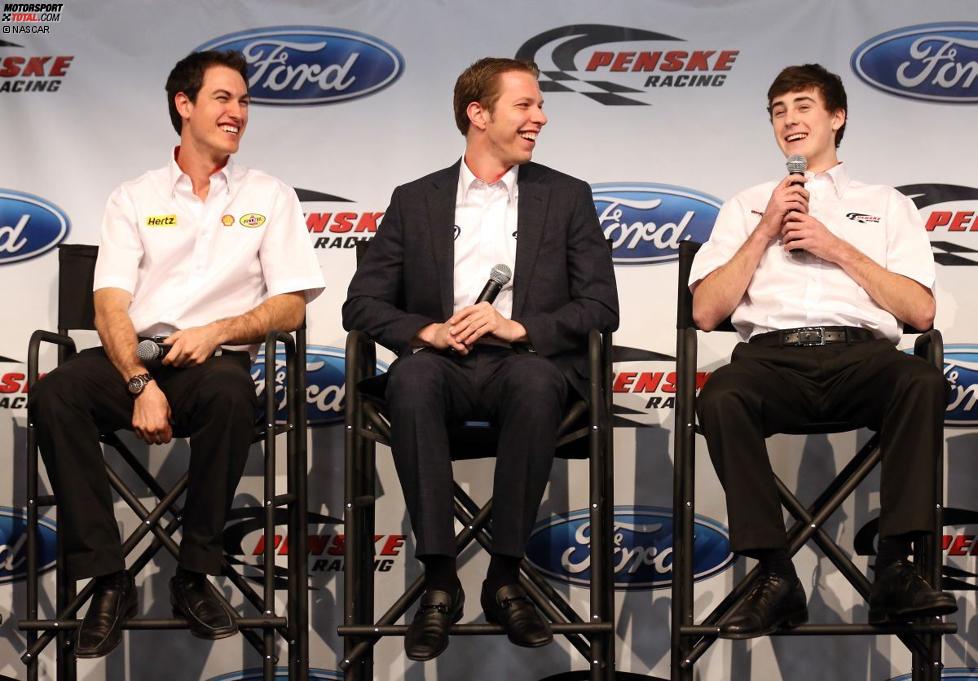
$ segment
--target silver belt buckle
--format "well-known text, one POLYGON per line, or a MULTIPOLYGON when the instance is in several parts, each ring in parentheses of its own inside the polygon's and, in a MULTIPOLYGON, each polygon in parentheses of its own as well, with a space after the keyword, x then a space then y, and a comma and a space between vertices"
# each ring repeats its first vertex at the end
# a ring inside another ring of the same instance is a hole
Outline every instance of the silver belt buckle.
POLYGON ((798 346, 820 346, 825 344, 824 333, 824 329, 820 327, 809 327, 798 330, 798 346))

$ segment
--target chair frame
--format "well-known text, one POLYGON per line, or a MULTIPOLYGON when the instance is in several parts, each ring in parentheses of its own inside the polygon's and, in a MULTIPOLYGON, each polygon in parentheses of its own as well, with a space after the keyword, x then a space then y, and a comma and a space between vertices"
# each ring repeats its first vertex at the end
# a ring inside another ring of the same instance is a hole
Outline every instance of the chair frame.
MULTIPOLYGON (((677 391, 674 445, 673 514, 679 529, 674 544, 674 577, 672 586, 671 681, 693 681, 695 664, 718 637, 721 626, 746 596, 759 570, 756 565, 698 625, 694 621, 693 545, 695 461, 695 435, 701 431, 696 421, 697 328, 692 318, 692 296, 687 285, 693 258, 701 244, 688 241, 681 243, 677 316, 677 391)), ((796 520, 788 532, 789 554, 793 556, 809 540, 813 540, 859 594, 868 600, 871 583, 821 527, 825 522, 881 460, 879 434, 875 433, 813 503, 806 508, 776 475, 776 482, 782 504, 796 520)), ((897 635, 912 653, 912 681, 939 681, 943 667, 941 660, 942 635, 957 633, 957 625, 938 618, 923 618, 912 623, 862 624, 807 624, 776 632, 772 635, 814 636, 835 635, 897 635)), ((936 457, 936 506, 933 520, 934 536, 927 546, 915 546, 915 561, 930 584, 940 589, 942 581, 942 556, 941 552, 944 458, 941 450, 936 457)), ((919 335, 915 342, 915 354, 939 368, 943 367, 943 342, 939 331, 932 329, 919 335)), ((796 434, 844 432, 855 429, 850 424, 817 424, 791 433, 796 434)), ((735 331, 728 318, 717 330, 735 331)), ((921 333, 906 327, 906 332, 921 333)))
MULTIPOLYGON (((373 680, 373 646, 384 636, 405 636, 408 626, 394 624, 423 593, 423 576, 419 576, 375 621, 374 567, 374 542, 364 540, 375 532, 376 474, 376 444, 389 445, 390 424, 375 403, 363 397, 358 384, 362 379, 376 375, 376 346, 364 333, 353 331, 348 336, 346 348, 345 472, 345 506, 344 624, 336 629, 344 639, 344 657, 339 665, 348 681, 373 680)), ((533 601, 552 623, 553 633, 564 636, 587 659, 590 681, 613 681, 615 673, 614 591, 612 528, 613 520, 613 452, 611 410, 611 334, 591 331, 588 338, 590 375, 588 404, 581 400, 568 411, 558 431, 558 447, 587 437, 589 465, 592 579, 590 585, 590 610, 585 620, 534 566, 523 560, 520 581, 533 601), (587 411, 587 426, 576 425, 587 411)), ((459 553, 474 540, 488 550, 491 545, 489 524, 492 500, 480 507, 455 483, 454 488, 454 515, 464 528, 455 536, 459 553)), ((497 635, 506 633, 498 624, 456 624, 451 627, 451 635, 497 635)))
MULTIPOLYGON (((288 678, 301 681, 308 679, 307 514, 307 460, 304 365, 306 340, 304 324, 294 335, 270 330, 265 339, 265 422, 253 441, 264 441, 264 545, 262 594, 257 593, 243 576, 224 559, 221 574, 229 579, 260 614, 256 616, 234 616, 242 635, 262 657, 262 681, 274 681, 276 661, 276 634, 288 642, 288 678), (275 614, 275 521, 282 511, 287 514, 289 535, 287 604, 285 616, 275 614), (286 423, 277 425, 274 379, 278 343, 286 351, 286 393, 288 416, 286 423), (287 433, 287 491, 276 495, 276 435, 287 433)), ((92 580, 79 592, 64 567, 63 546, 58 536, 56 571, 56 618, 38 618, 39 585, 37 535, 40 509, 58 506, 53 495, 40 495, 37 439, 34 424, 29 422, 27 450, 27 541, 26 618, 19 621, 19 628, 27 633, 27 649, 21 658, 27 669, 27 681, 37 681, 40 653, 56 638, 56 678, 60 681, 74 681, 77 677, 73 631, 81 624, 76 614, 95 590, 92 580)), ((138 517, 141 524, 123 542, 123 554, 128 557, 148 533, 153 532, 153 542, 132 561, 128 569, 135 575, 145 567, 161 547, 177 558, 179 548, 173 538, 183 519, 178 501, 189 483, 186 472, 169 491, 163 488, 114 432, 100 435, 101 442, 114 448, 156 497, 159 504, 148 510, 107 461, 110 484, 138 517)), ((67 310, 67 289, 78 286, 79 274, 90 293, 97 247, 85 245, 60 245, 60 260, 58 333, 38 330, 31 337, 28 354, 28 386, 33 386, 39 375, 39 353, 42 343, 57 345, 59 365, 77 351, 69 330, 94 330, 94 314, 89 295, 86 310, 67 310), (74 267, 85 271, 68 278, 63 274, 74 267)), ((173 630, 189 628, 185 618, 135 618, 124 621, 123 629, 173 630)))

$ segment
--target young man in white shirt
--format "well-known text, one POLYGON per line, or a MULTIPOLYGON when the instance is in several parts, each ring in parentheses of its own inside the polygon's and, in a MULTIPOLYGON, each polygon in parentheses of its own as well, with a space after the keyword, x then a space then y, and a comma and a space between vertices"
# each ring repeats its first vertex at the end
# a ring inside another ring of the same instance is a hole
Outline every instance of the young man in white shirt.
POLYGON ((708 243, 699 250, 690 274, 694 319, 701 330, 710 331, 729 315, 743 342, 734 349, 731 363, 714 372, 698 400, 698 410, 715 468, 726 492, 733 551, 759 559, 763 577, 721 631, 723 638, 750 638, 807 621, 806 596, 789 557, 781 507, 765 445, 766 435, 815 421, 851 421, 880 431, 882 454, 880 541, 870 602, 870 621, 877 622, 951 613, 956 609, 954 598, 927 585, 907 559, 913 541, 934 541, 935 456, 943 445, 942 424, 948 389, 940 370, 895 348, 904 322, 922 330, 931 327, 935 312, 933 255, 914 203, 891 188, 852 181, 837 155, 847 119, 847 101, 841 79, 815 63, 784 68, 768 91, 768 108, 777 144, 785 156, 806 156, 808 171, 747 189, 724 204, 708 243))
POLYGON ((585 392, 586 337, 590 329, 611 330, 618 326, 618 303, 611 257, 597 219, 588 184, 530 161, 537 139, 547 121, 534 64, 509 59, 485 58, 466 69, 455 82, 455 123, 467 141, 462 161, 395 189, 382 225, 351 282, 343 312, 344 328, 361 330, 400 355, 384 379, 391 420, 392 450, 417 542, 416 556, 424 563, 426 589, 404 642, 408 658, 428 661, 446 649, 450 624, 462 617, 464 597, 457 575, 448 426, 473 418, 489 418, 499 429, 492 509, 493 551, 481 599, 488 621, 501 623, 513 643, 531 648, 549 643, 553 634, 518 583, 519 566, 550 472, 559 424, 570 390, 585 392), (475 303, 492 267, 506 264, 514 274, 493 303, 475 303))
POLYGON ((88 658, 108 654, 121 640, 121 623, 138 610, 133 577, 126 569, 98 436, 99 431, 130 428, 148 444, 166 444, 174 435, 190 437, 191 455, 178 570, 171 582, 171 602, 176 614, 188 618, 193 635, 214 640, 236 633, 236 623, 205 576, 221 573, 221 532, 253 438, 257 402, 249 367, 258 344, 271 329, 293 330, 302 323, 306 303, 322 292, 323 280, 294 190, 271 176, 236 165, 231 159, 247 126, 249 101, 245 58, 233 52, 199 52, 176 63, 166 86, 171 121, 180 138, 167 166, 120 185, 109 198, 103 220, 94 287, 95 322, 103 346, 78 353, 32 387, 29 410, 38 430, 39 445, 56 494, 68 572, 76 579, 95 578, 95 590, 78 634, 76 656, 88 658), (159 366, 148 366, 136 356, 139 338, 164 336, 168 351, 159 366))

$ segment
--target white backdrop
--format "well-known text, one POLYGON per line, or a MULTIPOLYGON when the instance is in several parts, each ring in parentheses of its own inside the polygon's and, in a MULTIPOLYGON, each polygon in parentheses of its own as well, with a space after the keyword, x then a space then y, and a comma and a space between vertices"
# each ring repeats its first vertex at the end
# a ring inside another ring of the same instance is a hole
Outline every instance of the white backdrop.
MULTIPOLYGON (((947 667, 978 668, 976 589, 978 345, 973 293, 978 253, 978 133, 978 27, 975 3, 966 0, 777 2, 773 0, 474 2, 335 0, 324 2, 69 0, 57 8, 26 9, 6 2, 0 22, 0 279, 5 316, 0 342, 0 674, 21 678, 23 589, 20 511, 24 505, 25 416, 23 386, 28 335, 55 322, 56 243, 96 243, 105 198, 118 183, 164 164, 176 139, 167 116, 163 84, 175 60, 202 46, 227 45, 251 54, 255 103, 238 160, 271 173, 298 188, 329 288, 309 310, 311 435, 310 440, 310 511, 321 515, 311 529, 311 661, 329 679, 343 647, 334 630, 341 619, 342 440, 336 423, 342 403, 342 333, 339 312, 354 265, 353 239, 372 235, 394 186, 455 162, 464 146, 451 118, 452 85, 461 69, 483 55, 532 57, 542 66, 548 116, 534 159, 592 182, 604 229, 620 243, 615 252, 622 316, 616 372, 616 503, 620 508, 618 668, 640 676, 668 677, 668 588, 671 536, 627 528, 669 521, 676 278, 675 243, 708 236, 718 204, 742 188, 784 173, 764 110, 766 88, 783 65, 816 61, 844 77, 851 113, 840 155, 856 179, 902 187, 919 202, 938 258, 938 325, 949 345, 946 372, 956 389, 947 428, 947 502, 955 523, 945 528, 948 563, 959 600, 958 635, 946 640, 947 667), (658 208, 636 209, 629 204, 658 198, 658 208)), ((888 679, 909 672, 909 654, 894 638, 802 638, 716 644, 701 662, 701 679, 888 679)), ((81 679, 236 679, 260 661, 237 637, 211 644, 179 634, 133 632, 113 656, 79 664, 81 679)), ((397 638, 377 646, 377 679, 539 679, 586 666, 564 643, 533 651, 512 648, 505 640, 462 637, 432 665, 409 664, 397 638)), ((534 557, 573 601, 582 604, 586 590, 571 582, 587 547, 562 564, 559 557, 574 539, 575 519, 550 516, 585 508, 584 469, 558 462, 544 507, 534 557)), ((697 559, 697 613, 708 612, 746 565, 727 556, 723 497, 701 442, 697 513, 716 545, 697 559)), ((380 453, 379 587, 381 603, 418 572, 399 488, 386 452, 380 453)), ((773 439, 776 470, 809 501, 867 434, 773 439)), ((865 621, 866 608, 829 562, 805 548, 797 560, 815 621, 865 621)), ((845 548, 878 513, 878 476, 873 476, 825 527, 845 548)), ((165 615, 172 560, 162 557, 139 583, 143 613, 165 615)), ((173 481, 187 463, 185 443, 170 448, 135 448, 166 481, 173 481)), ((716 334, 701 337, 702 377, 727 360, 734 338, 716 334)), ((471 598, 465 621, 481 617, 475 599, 487 558, 466 552, 462 576, 471 598)), ((480 498, 492 461, 457 465, 456 476, 480 498)), ((260 491, 256 457, 239 490, 238 506, 246 506, 260 491)), ((242 543, 242 560, 256 560, 257 534, 242 543)), ((135 520, 120 509, 119 520, 128 530, 135 520)), ((53 659, 45 656, 42 673, 53 674, 53 659)))

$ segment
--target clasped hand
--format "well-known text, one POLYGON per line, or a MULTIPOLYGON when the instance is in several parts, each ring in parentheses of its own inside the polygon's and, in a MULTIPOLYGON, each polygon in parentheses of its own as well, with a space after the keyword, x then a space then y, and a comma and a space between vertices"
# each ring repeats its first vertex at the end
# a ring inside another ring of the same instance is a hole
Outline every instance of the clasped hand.
POLYGON ((421 330, 419 336, 423 342, 436 349, 442 350, 450 348, 463 355, 467 354, 480 338, 489 335, 506 342, 514 342, 526 339, 526 329, 518 322, 505 318, 487 301, 461 309, 444 323, 430 325, 421 330))
POLYGON ((769 238, 780 237, 785 251, 804 251, 828 261, 835 262, 842 242, 821 222, 808 214, 810 193, 804 188, 805 176, 793 174, 785 178, 773 191, 759 226, 769 238))

